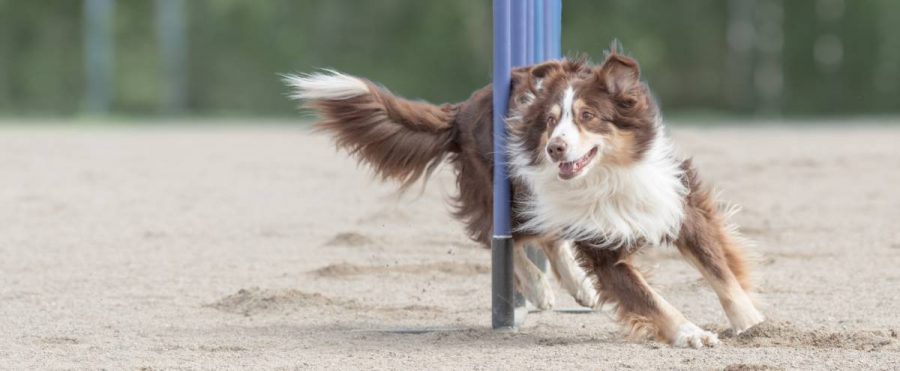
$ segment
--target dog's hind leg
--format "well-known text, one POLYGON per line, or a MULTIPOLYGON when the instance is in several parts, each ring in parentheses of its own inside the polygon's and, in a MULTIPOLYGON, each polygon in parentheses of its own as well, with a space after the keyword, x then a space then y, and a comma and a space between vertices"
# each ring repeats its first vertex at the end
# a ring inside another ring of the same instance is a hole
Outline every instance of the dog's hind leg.
POLYGON ((575 299, 581 306, 592 308, 597 304, 599 296, 595 287, 592 279, 577 262, 570 242, 564 240, 548 239, 541 242, 541 246, 548 260, 560 283, 575 299))
POLYGON ((740 249, 727 229, 723 227, 716 215, 703 212, 689 206, 687 210, 686 221, 676 245, 685 258, 697 268, 714 289, 729 320, 736 333, 742 332, 763 321, 764 317, 755 307, 749 295, 750 283, 748 276, 748 269, 740 249))
POLYGON ((527 256, 525 249, 525 241, 515 241, 513 248, 513 258, 514 272, 518 288, 524 297, 532 304, 540 310, 547 310, 553 307, 555 299, 552 287, 547 277, 527 256))
POLYGON ((715 346, 719 342, 716 334, 703 330, 688 320, 676 309, 652 289, 633 265, 628 252, 623 249, 609 249, 599 248, 583 243, 575 242, 581 262, 586 269, 597 277, 596 282, 601 304, 614 304, 617 318, 629 327, 632 336, 649 333, 677 347, 689 347, 700 348, 704 346, 715 346))

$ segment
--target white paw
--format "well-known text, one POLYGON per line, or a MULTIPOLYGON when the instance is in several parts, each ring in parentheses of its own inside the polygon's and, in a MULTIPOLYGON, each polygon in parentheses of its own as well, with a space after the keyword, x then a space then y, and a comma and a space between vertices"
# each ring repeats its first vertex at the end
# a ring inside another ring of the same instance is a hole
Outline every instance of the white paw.
POLYGON ((534 304, 541 310, 550 310, 553 306, 556 301, 556 295, 553 294, 553 286, 550 285, 550 282, 547 278, 547 276, 542 276, 541 279, 540 289, 540 293, 538 296, 539 302, 534 304))
POLYGON ((553 289, 549 281, 544 275, 531 277, 533 278, 526 282, 520 289, 522 295, 534 309, 541 311, 552 309, 555 302, 555 297, 553 289))
POLYGON ((744 313, 731 319, 732 327, 736 334, 740 334, 746 331, 764 321, 765 317, 761 314, 754 308, 750 307, 751 310, 744 313))
POLYGON ((575 296, 575 299, 578 304, 585 307, 592 308, 596 307, 599 301, 599 296, 591 278, 585 277, 582 281, 580 286, 575 296))
POLYGON ((684 348, 691 347, 697 349, 701 348, 704 346, 713 347, 719 344, 718 336, 714 333, 702 329, 692 323, 688 322, 679 326, 675 339, 671 342, 674 347, 684 348))
POLYGON ((739 334, 749 329, 765 320, 764 316, 755 308, 747 295, 742 295, 730 306, 726 313, 736 334, 739 334))

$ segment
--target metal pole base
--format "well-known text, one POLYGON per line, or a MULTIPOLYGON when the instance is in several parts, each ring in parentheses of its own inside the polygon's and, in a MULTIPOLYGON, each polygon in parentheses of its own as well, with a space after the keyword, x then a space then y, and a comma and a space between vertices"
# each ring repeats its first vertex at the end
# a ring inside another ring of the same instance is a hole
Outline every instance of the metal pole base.
POLYGON ((511 237, 493 237, 491 246, 492 266, 491 272, 492 282, 492 327, 496 330, 512 330, 516 329, 515 313, 516 305, 513 270, 513 261, 512 252, 513 246, 511 237))

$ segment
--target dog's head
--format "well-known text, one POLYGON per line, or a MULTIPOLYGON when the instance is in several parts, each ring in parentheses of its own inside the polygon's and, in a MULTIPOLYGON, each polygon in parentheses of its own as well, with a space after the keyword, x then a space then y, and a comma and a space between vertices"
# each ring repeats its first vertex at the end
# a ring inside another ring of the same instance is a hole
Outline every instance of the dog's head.
POLYGON ((545 89, 545 82, 547 78, 552 76, 557 77, 561 75, 567 76, 573 78, 580 77, 584 77, 590 74, 591 69, 587 66, 585 57, 573 60, 564 59, 562 60, 555 60, 532 66, 513 69, 512 74, 509 102, 509 112, 524 112, 525 108, 535 103, 536 99, 545 89))
POLYGON ((584 176, 595 166, 629 166, 641 160, 652 144, 659 129, 657 123, 658 110, 647 86, 640 81, 640 71, 636 60, 618 53, 614 47, 600 66, 572 70, 563 63, 553 62, 533 67, 530 71, 535 88, 533 100, 519 109, 519 119, 510 122, 511 139, 520 155, 528 156, 526 161, 518 161, 520 166, 544 168, 558 167, 558 178, 564 181, 584 176))

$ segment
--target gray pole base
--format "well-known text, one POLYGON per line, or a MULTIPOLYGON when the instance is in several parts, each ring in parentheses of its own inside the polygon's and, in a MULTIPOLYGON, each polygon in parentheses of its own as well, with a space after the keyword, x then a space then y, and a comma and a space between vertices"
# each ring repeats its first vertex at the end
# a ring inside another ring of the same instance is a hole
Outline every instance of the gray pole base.
POLYGON ((492 280, 492 328, 496 330, 513 330, 516 328, 515 313, 516 305, 514 284, 512 250, 512 239, 509 237, 493 237, 491 246, 492 266, 491 272, 492 280))

